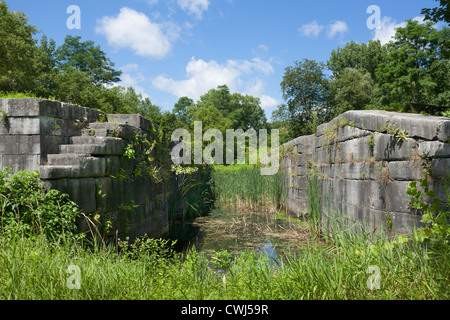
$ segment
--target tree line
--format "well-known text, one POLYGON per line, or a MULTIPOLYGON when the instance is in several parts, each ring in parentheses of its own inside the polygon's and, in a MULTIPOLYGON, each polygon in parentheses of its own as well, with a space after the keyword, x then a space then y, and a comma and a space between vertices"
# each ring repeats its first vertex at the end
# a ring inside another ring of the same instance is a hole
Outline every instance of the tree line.
POLYGON ((406 26, 397 29, 394 40, 384 45, 374 40, 359 44, 353 41, 332 51, 327 63, 303 59, 286 68, 280 85, 285 103, 278 106, 272 114, 271 123, 267 119, 258 98, 238 93, 232 93, 225 84, 206 92, 197 102, 188 97, 181 97, 171 111, 164 111, 132 88, 119 85, 122 73, 94 41, 82 41, 81 37, 67 35, 63 44, 59 46, 45 35, 36 41, 38 31, 23 13, 9 11, 5 0, 0 0, 0 93, 20 92, 32 96, 53 99, 90 107, 109 113, 136 113, 154 121, 165 129, 169 137, 172 131, 178 128, 193 129, 194 121, 203 121, 203 132, 213 127, 223 132, 227 129, 279 129, 281 144, 299 136, 313 133, 318 125, 328 121, 342 112, 358 109, 379 109, 450 116, 446 108, 450 105, 450 28, 444 27, 438 30, 434 23, 442 20, 448 22, 448 8, 446 4, 437 9, 424 9, 422 13, 431 21, 422 23, 408 19, 406 26))
POLYGON ((379 40, 359 44, 353 41, 332 51, 326 64, 314 60, 304 59, 286 68, 281 87, 286 103, 279 106, 272 114, 273 125, 284 129, 284 135, 288 139, 313 133, 318 124, 323 123, 348 110, 380 109, 385 110, 450 116, 450 28, 444 27, 439 31, 433 22, 420 22, 408 19, 406 26, 397 29, 393 40, 383 46, 379 40))

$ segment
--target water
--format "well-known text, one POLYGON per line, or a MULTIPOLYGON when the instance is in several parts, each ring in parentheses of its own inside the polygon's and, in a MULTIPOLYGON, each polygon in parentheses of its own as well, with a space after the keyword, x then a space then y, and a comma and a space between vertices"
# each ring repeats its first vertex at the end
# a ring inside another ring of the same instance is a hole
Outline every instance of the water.
POLYGON ((194 247, 199 252, 212 253, 225 250, 231 253, 237 253, 244 250, 252 250, 265 253, 272 259, 276 259, 283 254, 292 254, 298 251, 299 247, 303 246, 308 238, 308 232, 306 222, 284 215, 275 216, 266 213, 238 211, 222 208, 216 208, 208 216, 198 218, 184 226, 184 239, 179 237, 179 242, 184 252, 194 247))

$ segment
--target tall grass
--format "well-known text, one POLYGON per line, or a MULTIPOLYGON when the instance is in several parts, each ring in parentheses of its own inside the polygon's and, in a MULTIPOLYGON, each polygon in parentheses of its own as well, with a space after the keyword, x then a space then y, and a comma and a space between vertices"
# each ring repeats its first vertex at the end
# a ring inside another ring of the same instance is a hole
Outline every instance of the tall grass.
MULTIPOLYGON (((349 223, 334 216, 329 219, 325 243, 313 240, 289 256, 281 257, 273 263, 267 255, 253 251, 244 251, 230 261, 229 255, 218 252, 209 257, 196 251, 180 254, 167 249, 164 241, 138 241, 136 245, 119 244, 107 246, 100 241, 88 247, 68 236, 49 240, 45 233, 28 235, 23 228, 16 233, 4 233, 11 228, 0 229, 0 299, 97 300, 103 299, 142 300, 207 300, 237 299, 250 300, 288 300, 299 299, 317 300, 364 299, 401 300, 449 299, 449 265, 448 245, 444 255, 435 256, 413 236, 400 238, 396 241, 390 241, 386 234, 372 234, 364 230, 364 226, 349 223), (80 268, 79 289, 70 286, 72 274, 69 266, 80 268), (379 271, 377 282, 373 270, 379 271)), ((251 167, 229 167, 216 170, 215 187, 222 201, 236 205, 254 205, 264 203, 273 196, 275 200, 281 199, 276 190, 270 191, 268 178, 257 175, 258 171, 251 167), (258 190, 264 195, 263 199, 255 198, 258 190), (250 174, 248 185, 243 173, 250 174)))
POLYGON ((275 212, 278 207, 282 204, 282 177, 280 173, 270 176, 261 175, 260 168, 255 165, 233 165, 229 166, 214 166, 212 176, 213 186, 216 198, 221 205, 242 208, 244 207, 252 209, 257 208, 260 210, 275 212))
POLYGON ((151 254, 128 255, 117 251, 111 246, 107 251, 102 245, 89 250, 69 242, 49 243, 44 236, 0 238, 0 299, 69 299, 92 300, 105 299, 142 300, 172 300, 238 299, 253 300, 331 299, 335 300, 346 299, 358 300, 373 299, 448 299, 448 270, 435 267, 421 246, 413 243, 385 247, 385 239, 380 238, 369 247, 365 238, 342 229, 338 236, 331 239, 327 245, 311 242, 294 255, 285 257, 273 263, 269 263, 269 257, 250 251, 241 252, 232 262, 219 252, 209 259, 203 254, 193 251, 185 255, 175 254, 154 259, 151 254), (80 270, 80 289, 74 289, 67 286, 72 274, 67 272, 70 265, 76 265, 80 270), (371 266, 376 266, 380 272, 380 287, 368 286, 372 275, 369 271, 371 266), (218 269, 222 260, 222 269, 218 269))

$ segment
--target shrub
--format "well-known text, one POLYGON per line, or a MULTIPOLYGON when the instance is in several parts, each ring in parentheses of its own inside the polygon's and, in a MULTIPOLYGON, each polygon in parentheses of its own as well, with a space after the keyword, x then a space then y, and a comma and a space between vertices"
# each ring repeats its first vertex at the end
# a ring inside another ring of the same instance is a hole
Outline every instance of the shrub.
POLYGON ((51 190, 45 193, 43 186, 40 182, 38 172, 21 171, 13 174, 10 173, 11 168, 0 171, 0 205, 1 215, 0 219, 2 232, 6 235, 16 232, 22 232, 25 236, 29 236, 37 234, 43 234, 51 239, 55 239, 63 235, 69 235, 75 237, 82 238, 81 234, 78 234, 78 230, 76 221, 79 216, 79 210, 77 205, 69 199, 68 195, 62 194, 56 190, 51 190))

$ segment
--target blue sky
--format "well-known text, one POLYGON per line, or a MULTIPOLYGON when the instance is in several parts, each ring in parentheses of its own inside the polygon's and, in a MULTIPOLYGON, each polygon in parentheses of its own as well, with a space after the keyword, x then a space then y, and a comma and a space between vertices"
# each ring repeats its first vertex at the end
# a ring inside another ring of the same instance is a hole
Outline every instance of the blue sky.
POLYGON ((437 2, 432 0, 318 0, 314 1, 290 0, 96 0, 5 0, 11 10, 24 12, 29 17, 30 23, 61 45, 66 35, 81 36, 83 40, 93 40, 123 72, 121 85, 131 86, 165 110, 170 110, 182 95, 196 100, 209 90, 226 83, 232 91, 259 97, 268 119, 275 107, 283 102, 280 86, 285 68, 304 58, 326 62, 332 50, 352 40, 361 43, 376 38, 386 43, 396 28, 407 19, 420 19, 421 8, 436 6, 437 2), (74 12, 66 13, 71 4, 80 8, 80 29, 69 29, 67 23, 74 12), (380 11, 379 19, 371 19, 378 12, 367 9, 374 4, 380 11), (379 22, 378 29, 368 28, 375 22, 379 22))

